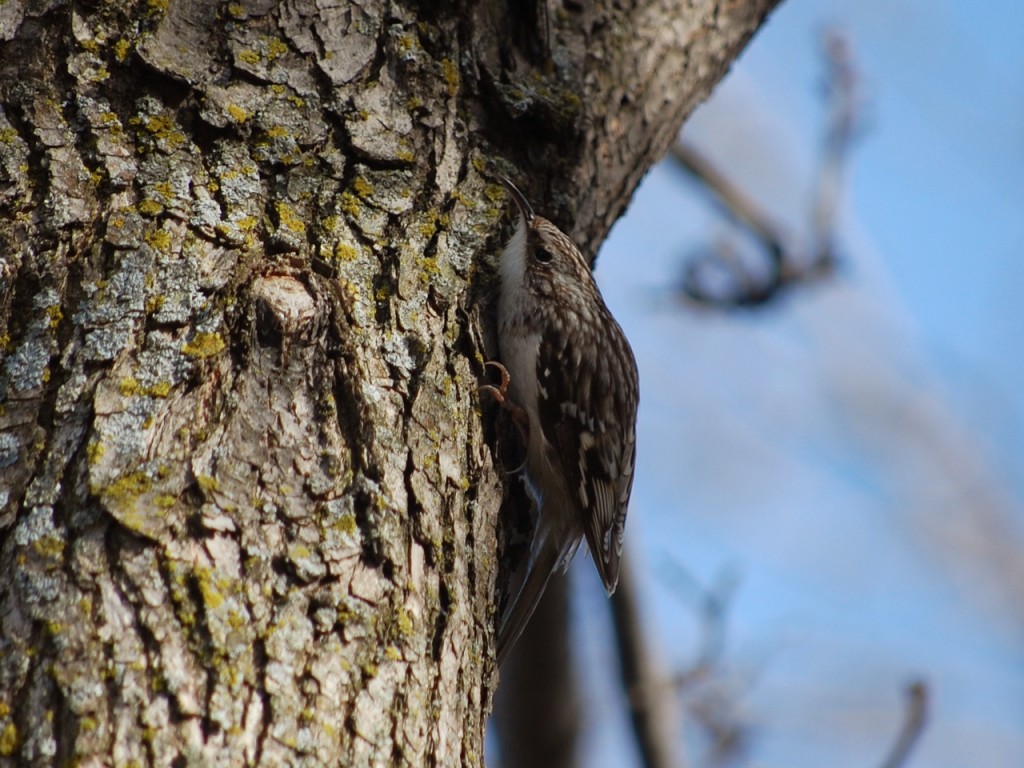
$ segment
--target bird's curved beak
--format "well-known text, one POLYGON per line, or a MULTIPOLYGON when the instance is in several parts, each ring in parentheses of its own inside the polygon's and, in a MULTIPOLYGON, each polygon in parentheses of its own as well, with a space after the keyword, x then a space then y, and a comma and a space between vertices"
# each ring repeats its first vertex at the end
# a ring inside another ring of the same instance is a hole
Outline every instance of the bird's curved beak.
POLYGON ((520 213, 528 224, 532 223, 534 216, 534 212, 524 196, 520 191, 508 178, 499 175, 498 178, 514 201, 520 213))

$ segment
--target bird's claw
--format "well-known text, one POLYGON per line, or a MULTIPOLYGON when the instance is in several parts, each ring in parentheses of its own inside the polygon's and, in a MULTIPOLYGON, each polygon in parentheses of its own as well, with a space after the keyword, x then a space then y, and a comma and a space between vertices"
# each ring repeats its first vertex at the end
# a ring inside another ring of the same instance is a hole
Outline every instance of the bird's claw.
POLYGON ((479 391, 483 392, 487 392, 493 396, 496 402, 504 408, 508 408, 512 405, 507 398, 507 391, 511 378, 507 368, 498 361, 489 360, 484 362, 484 368, 493 367, 498 369, 501 377, 501 381, 500 385, 496 386, 488 384, 479 387, 479 391))
POLYGON ((508 398, 508 389, 511 379, 510 375, 506 367, 498 361, 490 360, 484 362, 484 368, 493 367, 498 369, 502 382, 497 386, 487 384, 479 387, 479 391, 489 393, 500 406, 510 414, 525 441, 528 435, 529 420, 525 410, 508 398))

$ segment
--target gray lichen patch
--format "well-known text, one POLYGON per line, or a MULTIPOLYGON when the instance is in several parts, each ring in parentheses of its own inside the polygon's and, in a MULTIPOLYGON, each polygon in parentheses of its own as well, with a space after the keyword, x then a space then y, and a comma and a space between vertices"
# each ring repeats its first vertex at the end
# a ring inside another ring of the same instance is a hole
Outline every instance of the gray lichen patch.
POLYGON ((129 125, 132 129, 143 153, 142 158, 146 158, 146 153, 152 152, 171 154, 187 150, 191 152, 195 149, 175 114, 163 104, 153 97, 146 96, 138 99, 136 114, 129 119, 129 125))
POLYGON ((192 373, 194 364, 181 350, 180 336, 166 331, 152 331, 146 334, 144 343, 139 351, 137 365, 132 365, 126 361, 112 370, 110 376, 111 381, 116 382, 118 390, 123 397, 141 397, 163 399, 192 373))
POLYGON ((99 328, 116 321, 133 321, 141 318, 145 308, 145 288, 147 276, 152 269, 154 261, 152 251, 140 249, 124 251, 115 255, 112 267, 101 283, 95 282, 84 285, 85 298, 75 316, 75 322, 85 328, 99 328))
MULTIPOLYGON (((0 166, 5 183, 0 193, 0 200, 17 210, 25 208, 30 198, 29 153, 29 147, 9 120, 4 105, 0 103, 0 166)), ((0 14, 4 13, 0 7, 0 14)), ((8 258, 5 254, 2 259, 8 258)))
POLYGON ((30 103, 31 119, 37 126, 37 135, 42 145, 48 167, 48 184, 43 202, 47 214, 43 221, 56 232, 61 228, 87 222, 95 215, 98 205, 95 193, 95 181, 83 162, 75 144, 75 133, 65 118, 60 104, 53 99, 40 94, 30 103))
POLYGON ((351 187, 353 192, 365 203, 396 216, 404 214, 414 207, 414 176, 411 171, 375 170, 365 166, 356 166, 356 175, 351 187))
POLYGON ((53 518, 53 508, 49 506, 36 506, 28 514, 19 520, 12 533, 12 541, 15 546, 33 550, 38 554, 49 560, 53 561, 59 566, 63 561, 63 532, 56 525, 53 518))
POLYGON ((149 218, 165 212, 180 218, 186 218, 191 215, 191 180, 196 177, 196 163, 183 151, 177 151, 170 154, 158 152, 147 153, 140 164, 137 180, 141 188, 142 198, 138 205, 138 211, 149 218))
POLYGON ((12 466, 20 460, 21 456, 21 441, 16 434, 6 433, 0 433, 0 469, 12 466))
POLYGON ((262 182, 257 164, 244 145, 234 142, 222 141, 217 143, 212 157, 207 160, 212 183, 216 185, 216 193, 223 206, 223 218, 216 226, 218 234, 232 244, 254 244, 262 222, 264 195, 262 182))
MULTIPOLYGON (((22 340, 11 350, 7 351, 0 346, 2 365, 0 369, 0 399, 5 399, 40 389, 49 381, 49 360, 56 351, 55 332, 64 318, 58 292, 51 288, 42 288, 32 299, 32 305, 35 311, 24 328, 22 340)), ((11 344, 9 337, 5 343, 11 344)))
POLYGON ((387 211, 367 204, 365 198, 371 196, 374 191, 372 185, 365 181, 359 182, 360 177, 356 177, 351 186, 340 194, 339 201, 341 210, 353 227, 375 243, 383 244, 387 226, 391 220, 387 211))
POLYGON ((269 83, 286 84, 289 80, 290 74, 305 68, 297 64, 296 55, 286 39, 273 34, 268 34, 255 26, 245 25, 231 26, 227 49, 232 57, 233 66, 261 81, 269 83))
POLYGON ((388 334, 379 348, 384 358, 394 375, 393 386, 405 390, 407 383, 420 368, 422 351, 422 344, 416 336, 411 334, 388 334))
POLYGON ((136 328, 134 320, 129 319, 110 321, 99 327, 94 328, 86 332, 84 351, 87 360, 94 362, 109 361, 125 351, 131 349, 136 328))
POLYGON ((353 109, 345 115, 345 125, 354 149, 360 154, 371 160, 412 163, 415 158, 411 141, 413 122, 405 101, 407 100, 397 88, 395 83, 385 71, 381 75, 380 80, 370 83, 366 88, 356 91, 353 97, 353 109))
POLYGON ((506 210, 505 198, 501 186, 477 173, 472 173, 451 193, 447 216, 448 224, 440 234, 437 249, 443 260, 463 276, 468 277, 482 240, 495 232, 506 210))
POLYGON ((91 492, 100 498, 111 515, 129 529, 152 539, 165 540, 169 532, 179 529, 187 507, 183 495, 189 481, 180 468, 181 458, 187 453, 192 435, 187 432, 196 399, 202 395, 202 389, 184 399, 175 389, 196 369, 198 353, 188 354, 189 343, 205 350, 213 344, 196 333, 188 343, 183 335, 154 330, 145 336, 143 348, 132 358, 121 356, 109 376, 98 383, 95 394, 92 433, 89 439, 88 481, 91 492))
POLYGON ((197 232, 208 238, 212 239, 216 235, 221 216, 220 208, 213 194, 208 180, 193 184, 193 192, 194 198, 191 215, 188 221, 189 225, 197 232))
POLYGON ((203 99, 198 115, 212 126, 222 129, 232 126, 238 129, 245 125, 244 132, 248 136, 253 117, 273 95, 268 90, 261 86, 245 82, 237 82, 226 86, 212 85, 206 87, 203 92, 203 99))
POLYGON ((16 394, 21 395, 41 389, 49 381, 49 372, 48 363, 54 347, 49 333, 30 329, 23 340, 3 358, 3 375, 0 381, 0 393, 6 398, 16 394))
POLYGON ((136 248, 140 242, 142 232, 146 224, 146 219, 141 215, 136 207, 133 205, 119 208, 112 207, 105 221, 105 225, 103 229, 104 239, 107 243, 116 248, 136 248))
POLYGON ((256 140, 256 146, 264 152, 268 161, 285 164, 293 164, 301 160, 299 152, 307 148, 320 146, 328 137, 328 128, 321 115, 310 109, 302 99, 274 93, 274 98, 267 102, 255 117, 255 126, 259 131, 256 140))
POLYGON ((95 151, 105 173, 105 180, 115 189, 127 188, 135 178, 137 171, 133 155, 133 150, 121 120, 106 99, 79 94, 76 98, 79 111, 87 121, 95 142, 95 151))
POLYGON ((85 353, 88 359, 96 361, 108 361, 135 347, 135 335, 143 316, 145 308, 145 287, 153 262, 153 254, 140 250, 124 251, 116 259, 114 269, 102 283, 89 283, 84 286, 85 297, 75 315, 75 323, 85 329, 85 353))
POLYGON ((300 529, 299 538, 293 541, 288 548, 287 558, 294 570, 295 575, 301 583, 311 583, 324 577, 328 571, 318 547, 319 539, 314 532, 304 533, 312 529, 300 529))
POLYGON ((152 317, 153 321, 165 326, 182 326, 188 323, 205 303, 207 299, 200 287, 197 271, 198 262, 194 259, 181 259, 162 264, 153 274, 146 289, 145 309, 147 314, 152 317))

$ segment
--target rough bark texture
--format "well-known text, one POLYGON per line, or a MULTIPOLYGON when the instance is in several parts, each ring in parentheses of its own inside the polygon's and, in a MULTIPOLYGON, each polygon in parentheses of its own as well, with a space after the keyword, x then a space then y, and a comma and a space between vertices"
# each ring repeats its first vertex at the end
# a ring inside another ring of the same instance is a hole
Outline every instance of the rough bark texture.
POLYGON ((548 16, 498 2, 141 0, 137 2, 6 0, 0 11, 0 762, 37 765, 482 764, 484 721, 493 690, 494 602, 502 581, 499 511, 506 475, 496 467, 475 389, 489 352, 491 278, 505 204, 494 170, 520 181, 537 205, 593 250, 625 205, 634 186, 776 1, 564 4, 548 16))

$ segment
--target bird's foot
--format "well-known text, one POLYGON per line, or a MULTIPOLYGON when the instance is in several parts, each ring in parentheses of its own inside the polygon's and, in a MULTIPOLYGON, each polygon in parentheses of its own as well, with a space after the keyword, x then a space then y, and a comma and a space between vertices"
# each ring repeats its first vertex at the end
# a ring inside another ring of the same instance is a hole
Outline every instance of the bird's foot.
POLYGON ((528 437, 529 421, 526 411, 508 397, 508 388, 511 378, 507 368, 498 361, 486 361, 483 366, 496 368, 500 373, 501 381, 498 386, 488 384, 479 387, 479 392, 488 392, 502 408, 510 413, 512 418, 525 442, 528 437))

